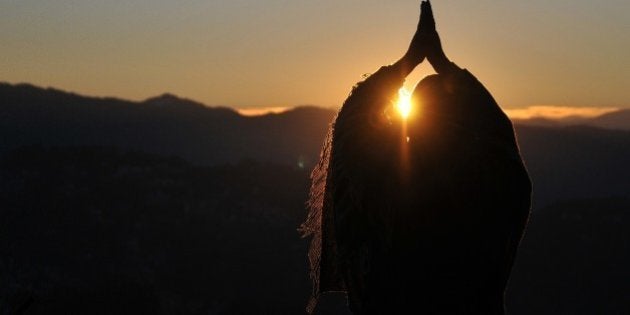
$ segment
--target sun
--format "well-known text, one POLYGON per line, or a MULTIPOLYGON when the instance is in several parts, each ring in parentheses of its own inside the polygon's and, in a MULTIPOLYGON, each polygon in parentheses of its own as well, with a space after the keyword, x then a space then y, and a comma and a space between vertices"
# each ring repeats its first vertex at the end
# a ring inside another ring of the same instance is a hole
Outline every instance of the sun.
POLYGON ((411 97, 411 93, 404 87, 403 87, 399 89, 398 95, 398 99, 396 104, 396 108, 403 119, 406 120, 409 116, 412 110, 411 97))

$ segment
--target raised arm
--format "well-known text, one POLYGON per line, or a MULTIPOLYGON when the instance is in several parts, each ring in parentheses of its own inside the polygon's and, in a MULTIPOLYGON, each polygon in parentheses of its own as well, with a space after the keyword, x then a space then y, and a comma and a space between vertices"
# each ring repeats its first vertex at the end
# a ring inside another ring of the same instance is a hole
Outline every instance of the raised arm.
MULTIPOLYGON (((426 50, 427 34, 426 30, 429 25, 433 19, 432 14, 430 11, 430 6, 428 10, 426 8, 425 2, 422 2, 420 16, 416 31, 405 54, 396 62, 391 66, 399 72, 401 77, 407 77, 415 68, 418 65, 426 58, 426 50)), ((434 25, 432 29, 435 29, 434 25)))

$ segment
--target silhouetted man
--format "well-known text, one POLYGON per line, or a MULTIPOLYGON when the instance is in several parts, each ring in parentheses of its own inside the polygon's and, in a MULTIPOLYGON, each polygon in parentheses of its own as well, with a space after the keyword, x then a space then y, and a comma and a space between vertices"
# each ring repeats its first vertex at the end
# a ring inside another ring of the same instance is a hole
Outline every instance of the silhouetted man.
POLYGON ((341 109, 328 135, 319 164, 313 173, 309 216, 302 227, 304 234, 313 236, 309 255, 315 295, 307 310, 312 313, 319 293, 329 291, 346 291, 350 308, 356 314, 504 314, 504 293, 516 251, 524 230, 530 210, 531 184, 518 150, 511 123, 482 84, 471 74, 448 60, 441 47, 429 1, 422 3, 420 23, 406 54, 393 65, 383 67, 355 87, 341 109), (391 109, 405 78, 426 57, 437 72, 418 83, 412 95, 417 113, 408 120, 400 119, 391 109))

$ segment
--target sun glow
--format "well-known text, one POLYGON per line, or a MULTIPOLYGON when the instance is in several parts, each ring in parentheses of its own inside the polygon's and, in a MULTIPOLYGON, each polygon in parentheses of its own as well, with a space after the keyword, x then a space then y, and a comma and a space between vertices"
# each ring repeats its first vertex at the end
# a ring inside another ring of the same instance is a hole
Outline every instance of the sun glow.
POLYGON ((400 114, 402 118, 406 120, 409 116, 411 112, 412 108, 411 99, 411 93, 404 87, 403 87, 399 89, 398 95, 398 99, 396 104, 396 108, 400 114))

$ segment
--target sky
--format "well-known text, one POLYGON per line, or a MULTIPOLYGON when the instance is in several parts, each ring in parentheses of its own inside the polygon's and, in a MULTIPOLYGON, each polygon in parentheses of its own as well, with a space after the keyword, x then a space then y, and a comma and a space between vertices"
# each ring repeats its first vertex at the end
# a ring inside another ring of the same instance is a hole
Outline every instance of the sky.
MULTIPOLYGON (((362 76, 396 60, 404 53, 415 30, 419 13, 420 0, 224 0, 123 0, 0 0, 0 81, 15 83, 25 82, 93 96, 112 96, 140 101, 167 92, 211 105, 253 109, 308 105, 338 108, 362 76)), ((517 1, 463 0, 432 0, 434 14, 445 51, 452 61, 469 70, 487 87, 504 109, 551 106, 593 108, 630 107, 630 1, 540 0, 517 1)), ((409 89, 433 70, 425 64, 420 66, 405 83, 409 89)))

